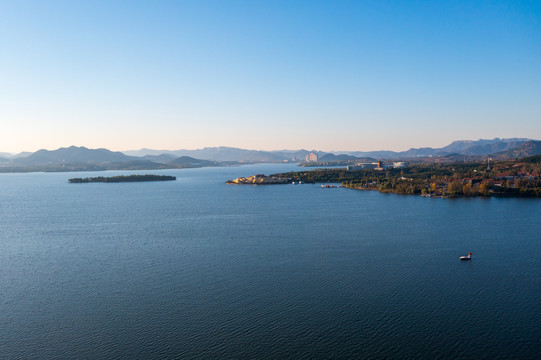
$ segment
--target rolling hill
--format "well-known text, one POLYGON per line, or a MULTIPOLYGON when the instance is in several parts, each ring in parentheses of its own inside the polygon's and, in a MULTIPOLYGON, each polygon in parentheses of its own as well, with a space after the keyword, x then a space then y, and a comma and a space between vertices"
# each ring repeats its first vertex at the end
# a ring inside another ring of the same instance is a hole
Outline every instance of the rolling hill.
POLYGON ((533 141, 528 141, 520 145, 508 150, 500 152, 494 154, 494 159, 513 159, 533 156, 536 155, 541 155, 541 141, 535 141, 531 140, 533 141))
POLYGON ((117 163, 140 160, 140 158, 128 156, 120 152, 115 152, 105 149, 89 149, 85 147, 80 147, 72 146, 67 148, 60 148, 56 150, 40 150, 25 157, 17 158, 12 160, 12 166, 21 166, 21 167, 50 165, 78 163, 97 164, 117 163))
MULTIPOLYGON (((196 150, 159 151, 144 149, 128 153, 141 155, 135 156, 106 149, 89 149, 85 147, 71 146, 54 150, 40 150, 29 154, 23 153, 19 156, 12 156, 8 158, 0 157, 0 172, 35 171, 64 171, 150 169, 219 166, 225 162, 234 163, 303 161, 309 150, 286 150, 272 151, 250 150, 226 147, 205 148, 196 150)), ((496 138, 491 140, 463 141, 456 141, 442 148, 413 148, 402 152, 384 151, 362 152, 337 152, 331 153, 317 152, 320 162, 363 160, 415 159, 421 161, 463 162, 484 160, 489 156, 495 160, 513 159, 537 155, 541 155, 541 141, 518 138, 502 139, 496 138)))

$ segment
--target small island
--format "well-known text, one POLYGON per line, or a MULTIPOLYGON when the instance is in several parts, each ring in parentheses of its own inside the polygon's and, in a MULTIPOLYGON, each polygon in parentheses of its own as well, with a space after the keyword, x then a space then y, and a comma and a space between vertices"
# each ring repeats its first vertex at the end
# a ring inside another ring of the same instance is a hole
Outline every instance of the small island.
POLYGON ((72 178, 67 181, 70 183, 93 183, 97 182, 108 183, 133 182, 163 181, 171 181, 176 180, 176 176, 156 175, 131 175, 127 176, 100 177, 72 178))

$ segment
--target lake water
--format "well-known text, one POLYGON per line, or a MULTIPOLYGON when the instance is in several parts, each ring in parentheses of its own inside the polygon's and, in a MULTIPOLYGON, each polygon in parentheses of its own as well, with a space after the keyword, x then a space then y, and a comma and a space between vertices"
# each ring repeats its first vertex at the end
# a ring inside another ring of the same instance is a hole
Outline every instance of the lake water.
POLYGON ((128 174, 139 172, 0 174, 0 359, 88 358, 309 359, 315 358, 486 359, 532 359, 541 357, 541 199, 435 199, 342 189, 321 189, 320 185, 228 186, 224 181, 241 176, 298 169, 291 165, 255 165, 239 167, 154 171, 150 173, 176 175, 177 182, 67 184, 70 177, 128 174), (461 262, 458 257, 470 251, 475 255, 471 262, 461 262))

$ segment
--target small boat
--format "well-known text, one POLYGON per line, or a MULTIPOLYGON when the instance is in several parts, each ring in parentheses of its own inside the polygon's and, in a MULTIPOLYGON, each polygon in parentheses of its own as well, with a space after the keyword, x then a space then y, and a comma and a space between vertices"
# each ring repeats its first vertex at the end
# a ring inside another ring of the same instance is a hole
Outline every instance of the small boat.
POLYGON ((470 253, 468 253, 468 255, 462 256, 461 255, 460 260, 471 260, 471 256, 473 255, 470 251, 470 253))

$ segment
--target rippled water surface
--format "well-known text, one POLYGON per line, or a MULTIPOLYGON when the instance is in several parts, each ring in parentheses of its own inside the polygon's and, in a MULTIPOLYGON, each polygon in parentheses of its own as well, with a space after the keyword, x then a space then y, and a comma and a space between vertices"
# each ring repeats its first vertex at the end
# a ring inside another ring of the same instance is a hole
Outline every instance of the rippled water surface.
POLYGON ((430 199, 342 189, 321 189, 318 185, 226 186, 224 181, 240 176, 296 169, 291 165, 258 165, 232 168, 213 168, 152 172, 178 176, 176 182, 105 184, 67 184, 68 177, 128 174, 124 172, 88 173, 0 174, 0 358, 206 358, 234 359, 319 358, 533 359, 541 357, 541 199, 430 199), (458 257, 470 251, 475 254, 472 262, 460 262, 458 257))

